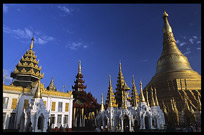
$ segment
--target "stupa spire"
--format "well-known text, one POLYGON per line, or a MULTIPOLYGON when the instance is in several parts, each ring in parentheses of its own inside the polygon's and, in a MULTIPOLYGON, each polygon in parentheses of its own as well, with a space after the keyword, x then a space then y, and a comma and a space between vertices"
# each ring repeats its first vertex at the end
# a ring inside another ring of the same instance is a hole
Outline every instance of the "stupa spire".
POLYGON ((81 60, 79 60, 79 64, 78 73, 81 74, 81 60))
POLYGON ((105 105, 109 107, 112 106, 113 107, 117 107, 116 100, 114 96, 113 87, 112 89, 111 81, 111 77, 109 74, 109 84, 107 96, 105 105))
POLYGON ((34 95, 34 98, 42 98, 42 92, 40 86, 40 78, 38 81, 38 86, 34 95))
POLYGON ((174 37, 172 29, 168 21, 168 15, 165 9, 164 8, 163 17, 164 22, 163 29, 163 50, 161 55, 160 58, 157 63, 157 67, 156 74, 159 74, 164 72, 175 71, 192 70, 192 69, 188 61, 187 57, 184 56, 178 48, 176 44, 176 41, 174 37))
POLYGON ((101 99, 101 111, 105 110, 104 109, 103 100, 103 94, 102 92, 101 99))
POLYGON ((47 90, 51 90, 56 91, 57 90, 55 85, 54 84, 53 75, 50 83, 48 87, 47 86, 47 90))
POLYGON ((145 102, 145 99, 143 93, 142 86, 142 82, 140 80, 140 97, 139 95, 140 102, 145 102))
POLYGON ((84 82, 86 81, 83 80, 83 76, 81 72, 81 60, 79 60, 79 65, 78 72, 76 76, 76 81, 74 81, 75 85, 71 87, 73 88, 71 89, 74 89, 76 91, 85 91, 83 90, 87 88, 87 84, 85 87, 84 82))
POLYGON ((30 50, 34 49, 33 48, 33 45, 34 37, 32 37, 31 41, 30 50))
POLYGON ((168 21, 168 14, 166 12, 165 7, 163 10, 163 17, 164 21, 163 32, 164 33, 172 32, 172 29, 168 21))
POLYGON ((119 64, 119 71, 117 79, 116 90, 115 96, 117 104, 118 104, 118 107, 121 107, 122 105, 122 90, 125 83, 123 76, 122 70, 121 67, 121 61, 119 64))
POLYGON ((35 30, 34 28, 33 36, 31 40, 30 50, 34 49, 33 48, 34 35, 35 30))
POLYGON ((136 107, 137 105, 138 99, 139 99, 137 91, 135 84, 134 75, 132 77, 132 95, 131 99, 132 97, 131 101, 133 106, 136 107))

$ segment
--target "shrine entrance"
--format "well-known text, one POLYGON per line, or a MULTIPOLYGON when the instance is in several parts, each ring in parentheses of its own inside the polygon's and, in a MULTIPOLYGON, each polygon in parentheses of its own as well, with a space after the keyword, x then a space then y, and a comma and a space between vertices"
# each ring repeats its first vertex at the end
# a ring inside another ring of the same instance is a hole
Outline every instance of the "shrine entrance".
POLYGON ((149 129, 150 125, 149 124, 149 119, 146 115, 145 118, 145 129, 149 129))
POLYGON ((37 128, 38 132, 43 132, 44 118, 45 117, 41 114, 38 119, 38 123, 37 128))
POLYGON ((124 116, 123 126, 124 132, 129 132, 129 119, 127 115, 124 116))

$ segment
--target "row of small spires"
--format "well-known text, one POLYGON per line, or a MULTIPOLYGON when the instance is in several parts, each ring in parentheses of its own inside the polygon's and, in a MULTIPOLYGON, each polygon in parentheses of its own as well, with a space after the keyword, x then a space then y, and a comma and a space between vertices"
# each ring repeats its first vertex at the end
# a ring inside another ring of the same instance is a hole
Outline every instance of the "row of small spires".
MULTIPOLYGON (((159 106, 159 103, 157 97, 156 88, 154 88, 154 93, 155 93, 153 97, 153 88, 151 87, 152 100, 151 101, 151 106, 159 106)), ((148 99, 148 93, 146 90, 147 95, 146 93, 147 96, 146 99, 147 97, 146 101, 145 100, 142 88, 142 81, 140 81, 140 91, 139 102, 148 102, 147 103, 147 105, 150 106, 148 99)), ((103 94, 102 92, 101 99, 101 110, 104 110, 103 99, 103 94)), ((113 107, 112 102, 111 93, 109 93, 110 95, 109 103, 108 105, 109 107, 113 107)), ((128 90, 131 89, 127 86, 126 82, 123 87, 124 90, 128 90)), ((109 88, 111 85, 110 74, 109 77, 109 88)), ((125 107, 123 108, 127 108, 126 102, 124 102, 123 104, 125 107)), ((133 80, 133 85, 135 85, 134 82, 134 77, 133 80)), ((135 104, 135 108, 137 105, 138 104, 135 104)), ((123 94, 123 91, 122 92, 123 94)))

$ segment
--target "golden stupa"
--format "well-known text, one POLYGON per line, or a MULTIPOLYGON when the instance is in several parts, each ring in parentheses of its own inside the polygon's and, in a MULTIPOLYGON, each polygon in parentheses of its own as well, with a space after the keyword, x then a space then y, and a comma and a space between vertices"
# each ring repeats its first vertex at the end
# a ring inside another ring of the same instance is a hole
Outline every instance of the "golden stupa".
POLYGON ((146 98, 146 91, 148 91, 149 95, 149 101, 151 101, 151 87, 156 88, 159 104, 162 105, 162 99, 167 107, 167 108, 171 108, 171 100, 173 96, 179 112, 180 112, 184 109, 185 97, 189 104, 194 110, 198 110, 197 105, 198 101, 198 97, 201 97, 201 76, 197 72, 193 70, 186 56, 184 56, 178 48, 176 44, 176 41, 173 34, 171 26, 169 24, 168 19, 168 15, 164 9, 163 18, 164 22, 163 31, 163 48, 162 53, 157 63, 156 73, 152 78, 152 79, 147 85, 144 89, 144 94, 146 98))

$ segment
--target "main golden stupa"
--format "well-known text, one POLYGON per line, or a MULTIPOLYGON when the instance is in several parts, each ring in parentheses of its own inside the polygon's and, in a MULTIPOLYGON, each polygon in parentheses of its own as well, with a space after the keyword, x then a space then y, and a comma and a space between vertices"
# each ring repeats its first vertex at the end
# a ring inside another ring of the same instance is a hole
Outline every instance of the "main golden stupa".
MULTIPOLYGON (((172 29, 168 21, 168 15, 164 9, 163 16, 164 23, 163 30, 163 48, 162 53, 157 63, 156 73, 152 78, 151 80, 144 89, 144 93, 145 97, 146 91, 151 94, 151 88, 153 88, 157 90, 157 94, 159 102, 159 104, 162 108, 162 103, 166 103, 165 104, 167 108, 171 108, 171 99, 174 98, 177 107, 179 112, 181 112, 184 110, 185 100, 186 99, 188 103, 189 107, 191 107, 195 111, 199 109, 198 106, 199 99, 201 96, 201 76, 197 72, 193 70, 186 56, 184 56, 178 48, 176 44, 176 41, 173 34, 172 29)), ((149 101, 151 101, 151 96, 149 96, 149 101)))

